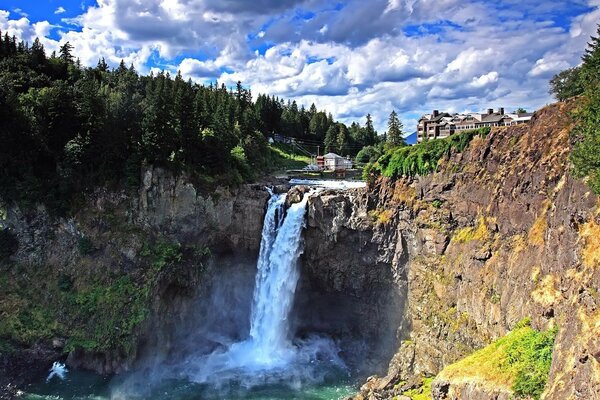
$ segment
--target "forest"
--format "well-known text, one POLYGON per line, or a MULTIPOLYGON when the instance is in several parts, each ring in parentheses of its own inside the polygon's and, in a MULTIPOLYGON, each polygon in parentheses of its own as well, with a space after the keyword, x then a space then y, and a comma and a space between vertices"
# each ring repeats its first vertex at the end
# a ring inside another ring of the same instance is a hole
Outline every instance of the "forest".
POLYGON ((316 149, 353 156, 365 146, 374 145, 378 140, 371 117, 367 114, 364 126, 354 123, 349 127, 334 120, 331 114, 317 109, 314 104, 307 110, 295 102, 260 93, 254 100, 250 89, 243 87, 241 81, 232 89, 216 82, 204 85, 164 72, 144 76, 122 62, 118 67, 111 69, 102 57, 95 68, 83 67, 76 57, 73 47, 67 42, 49 56, 37 38, 32 45, 0 32, 0 171, 0 196, 6 200, 15 200, 27 204, 42 202, 56 211, 65 211, 73 197, 99 185, 121 185, 133 189, 138 188, 142 164, 157 165, 177 171, 185 171, 199 183, 211 187, 218 184, 233 185, 250 180, 277 167, 276 153, 269 147, 269 138, 275 135, 293 138, 316 149))

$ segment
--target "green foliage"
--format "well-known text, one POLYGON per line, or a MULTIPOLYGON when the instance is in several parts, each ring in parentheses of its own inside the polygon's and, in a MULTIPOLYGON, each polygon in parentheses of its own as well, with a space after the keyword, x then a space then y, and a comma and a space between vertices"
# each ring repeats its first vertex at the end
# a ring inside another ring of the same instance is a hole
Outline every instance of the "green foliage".
POLYGON ((393 146, 402 146, 406 144, 402 135, 403 133, 403 124, 399 119, 394 109, 389 116, 388 125, 388 130, 386 134, 386 138, 387 142, 393 146))
POLYGON ((576 112, 575 116, 577 123, 573 133, 577 140, 571 155, 571 161, 573 162, 575 175, 582 178, 588 176, 588 184, 595 193, 600 194, 600 131, 598 128, 600 121, 600 84, 597 91, 590 92, 580 108, 576 112))
POLYGON ((357 163, 362 164, 372 163, 376 161, 381 155, 381 151, 380 147, 376 146, 366 146, 361 149, 358 153, 355 159, 357 163))
POLYGON ((453 135, 447 138, 427 141, 411 146, 407 146, 393 149, 386 152, 374 163, 370 167, 366 168, 364 173, 368 174, 379 173, 384 176, 396 178, 403 176, 413 177, 419 175, 426 175, 437 170, 440 159, 449 154, 452 150, 462 152, 468 145, 474 136, 486 136, 489 132, 491 128, 481 128, 475 130, 467 131, 453 135))
POLYGON ((571 157, 575 175, 581 178, 588 178, 589 187, 596 193, 600 195, 600 132, 598 128, 600 120, 600 24, 598 30, 598 36, 592 37, 582 58, 583 62, 581 66, 565 70, 554 76, 550 82, 550 92, 555 95, 557 99, 562 101, 574 96, 583 94, 584 96, 574 114, 576 125, 573 134, 576 141, 571 157))
POLYGON ((112 350, 121 348, 127 352, 132 351, 132 342, 134 330, 145 319, 149 312, 147 304, 150 291, 148 286, 140 286, 133 282, 129 276, 121 276, 113 281, 108 285, 99 282, 75 294, 71 300, 75 306, 76 318, 87 319, 86 329, 74 332, 67 347, 81 346, 88 349, 101 350, 112 350))
POLYGON ((330 127, 334 127, 331 142, 332 149, 352 155, 362 146, 375 144, 376 135, 370 115, 364 128, 355 123, 350 131, 344 124, 336 123, 331 115, 312 106, 307 110, 294 102, 260 94, 254 102, 251 91, 238 82, 234 90, 222 84, 200 85, 163 72, 142 76, 122 62, 112 70, 102 58, 94 68, 83 68, 76 62, 75 48, 69 43, 63 43, 58 56, 46 57, 42 43, 37 39, 30 48, 12 37, 0 36, 0 171, 0 196, 7 201, 15 200, 28 208, 42 202, 54 213, 67 214, 79 196, 100 185, 122 185, 134 191, 140 187, 141 165, 158 165, 176 172, 185 171, 208 189, 217 185, 234 185, 254 178, 274 168, 281 159, 269 149, 267 139, 275 134, 293 137, 317 146, 322 144, 330 127))
POLYGON ((7 228, 0 228, 0 261, 6 259, 15 253, 18 249, 19 244, 17 239, 13 233, 7 228))
POLYGON ((491 385, 507 386, 512 389, 517 396, 525 398, 539 399, 546 385, 550 369, 554 342, 557 330, 553 329, 540 332, 531 328, 529 319, 524 319, 508 334, 462 360, 445 368, 439 375, 444 379, 466 380, 473 379, 486 382, 491 385))
POLYGON ((434 199, 431 203, 432 206, 437 209, 441 208, 442 204, 443 206, 443 201, 439 199, 434 199))
POLYGON ((581 70, 579 67, 575 67, 562 71, 553 77, 550 82, 550 88, 549 92, 555 96, 559 101, 563 101, 575 96, 582 94, 584 90, 584 88, 581 76, 581 70))
POLYGON ((140 254, 141 256, 150 258, 153 268, 158 271, 162 270, 166 266, 173 265, 181 261, 182 257, 182 251, 181 244, 177 242, 171 242, 164 240, 160 240, 152 246, 146 243, 140 254))
POLYGON ((300 169, 310 164, 311 159, 305 155, 297 154, 293 146, 280 143, 275 143, 269 146, 269 151, 271 154, 271 161, 272 169, 300 169))
POLYGON ((539 399, 546 385, 551 365, 552 359, 553 346, 557 330, 553 329, 543 332, 538 332, 530 328, 526 334, 520 340, 512 342, 507 348, 507 367, 516 371, 516 376, 512 388, 516 395, 523 397, 530 397, 534 399, 539 399))

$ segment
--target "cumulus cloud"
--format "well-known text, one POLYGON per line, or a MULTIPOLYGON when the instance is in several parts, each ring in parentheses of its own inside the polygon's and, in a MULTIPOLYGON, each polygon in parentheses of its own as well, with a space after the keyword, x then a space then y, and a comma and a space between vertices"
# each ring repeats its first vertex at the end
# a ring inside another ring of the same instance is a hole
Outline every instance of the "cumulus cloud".
POLYGON ((101 56, 114 66, 122 59, 142 72, 164 68, 181 71, 184 76, 202 82, 216 79, 229 85, 241 80, 256 93, 267 93, 297 100, 307 106, 314 102, 321 109, 326 108, 345 121, 360 120, 369 112, 374 116, 376 127, 382 130, 391 109, 398 110, 410 131, 418 115, 434 108, 455 111, 475 110, 494 107, 534 109, 551 101, 547 91, 547 81, 556 72, 579 63, 581 53, 600 20, 600 0, 548 0, 487 2, 483 0, 348 0, 341 2, 330 0, 226 0, 218 2, 206 0, 99 0, 80 15, 63 21, 68 24, 55 40, 49 36, 55 26, 46 21, 32 21, 26 17, 0 10, 0 28, 31 42, 38 35, 50 51, 69 40, 84 65, 94 65, 101 56))
POLYGON ((54 12, 54 14, 61 14, 66 12, 66 10, 63 6, 59 6, 54 12))

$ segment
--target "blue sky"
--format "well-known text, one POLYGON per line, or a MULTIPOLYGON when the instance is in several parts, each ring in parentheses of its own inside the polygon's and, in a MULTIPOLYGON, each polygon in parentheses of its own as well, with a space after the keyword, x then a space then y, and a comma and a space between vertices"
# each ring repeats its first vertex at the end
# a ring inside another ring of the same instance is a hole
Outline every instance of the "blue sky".
POLYGON ((400 113, 407 131, 413 131, 418 116, 434 109, 453 111, 474 111, 495 107, 536 109, 552 101, 547 82, 558 71, 578 64, 585 45, 600 20, 600 0, 495 0, 357 0, 337 1, 315 0, 23 0, 0 0, 0 29, 30 42, 38 35, 49 52, 69 40, 84 65, 95 65, 101 56, 114 67, 123 59, 145 74, 153 69, 180 70, 184 76, 201 82, 218 80, 232 86, 239 79, 255 93, 267 93, 294 99, 307 106, 314 102, 321 109, 325 108, 345 122, 362 121, 367 113, 373 114, 377 130, 383 131, 387 117, 393 108, 400 113))

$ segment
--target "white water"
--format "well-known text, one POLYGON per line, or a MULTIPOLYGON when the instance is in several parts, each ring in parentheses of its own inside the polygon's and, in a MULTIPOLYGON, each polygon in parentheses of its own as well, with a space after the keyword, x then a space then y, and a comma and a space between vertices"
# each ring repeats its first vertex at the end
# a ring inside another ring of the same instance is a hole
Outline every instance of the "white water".
POLYGON ((303 251, 302 234, 305 212, 309 194, 305 194, 302 200, 284 210, 286 194, 274 194, 270 191, 271 197, 268 203, 264 220, 250 315, 250 326, 245 339, 229 343, 225 337, 219 337, 220 347, 208 354, 194 350, 193 344, 185 343, 190 350, 182 359, 167 360, 146 371, 141 371, 112 390, 111 399, 116 400, 136 398, 137 394, 153 385, 170 380, 193 382, 209 387, 216 393, 223 393, 219 398, 233 398, 231 391, 249 391, 271 385, 288 387, 293 390, 324 383, 334 373, 346 372, 346 367, 338 354, 339 350, 332 340, 315 335, 301 340, 295 339, 290 331, 290 315, 300 274, 298 260, 303 251))
POLYGON ((68 371, 65 365, 65 364, 58 362, 54 362, 50 370, 48 371, 50 372, 47 378, 46 377, 46 382, 50 382, 54 377, 57 377, 64 381, 66 374, 68 371))
POLYGON ((290 182, 291 185, 299 185, 312 186, 321 188, 341 190, 351 189, 362 188, 366 187, 366 182, 362 181, 333 180, 322 180, 300 179, 291 179, 290 182))
POLYGON ((337 348, 331 340, 317 337, 293 343, 290 337, 289 327, 289 315, 293 305, 294 296, 299 277, 298 260, 303 251, 302 242, 302 230, 304 226, 304 216, 309 193, 305 194, 301 201, 284 210, 286 194, 275 194, 271 193, 263 225, 261 244, 258 260, 251 316, 249 337, 245 340, 231 344, 208 355, 190 355, 185 361, 175 368, 177 377, 200 383, 208 383, 218 386, 226 386, 234 382, 239 385, 245 387, 276 383, 289 385, 298 388, 304 383, 308 382, 312 383, 321 381, 326 373, 318 364, 323 363, 340 368, 345 366, 337 354, 337 348))

